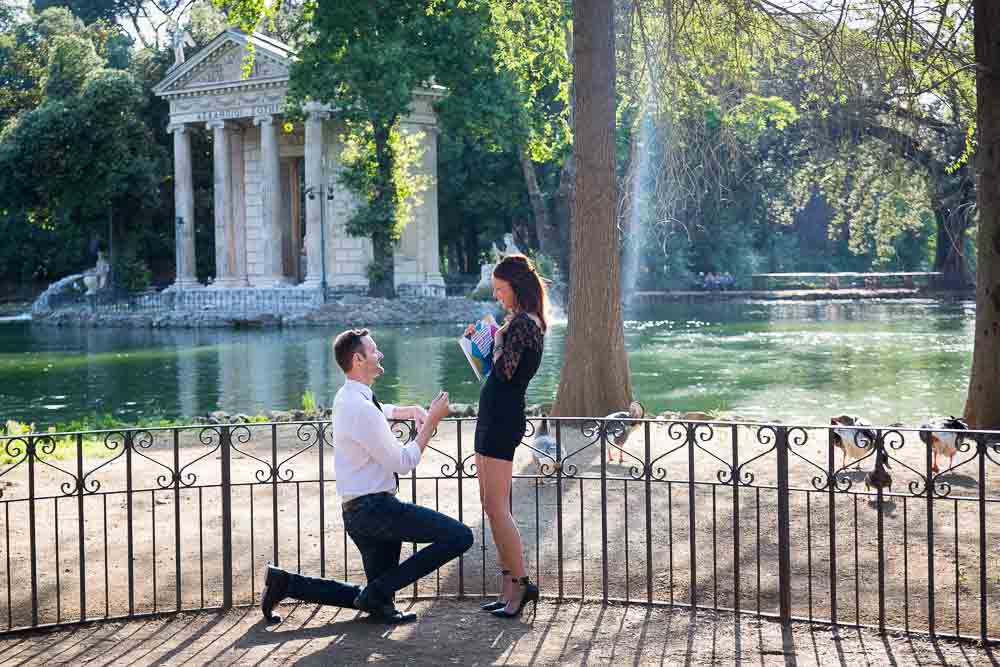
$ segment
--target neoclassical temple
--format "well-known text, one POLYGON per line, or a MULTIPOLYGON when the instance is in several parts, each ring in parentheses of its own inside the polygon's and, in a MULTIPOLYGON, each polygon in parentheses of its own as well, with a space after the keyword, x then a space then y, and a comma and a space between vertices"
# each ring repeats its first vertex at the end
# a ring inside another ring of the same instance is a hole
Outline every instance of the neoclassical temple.
MULTIPOLYGON (((215 274, 210 286, 216 303, 226 290, 244 300, 255 293, 266 292, 271 302, 277 289, 289 296, 307 291, 319 295, 322 283, 335 292, 363 292, 369 288, 365 270, 372 257, 370 240, 348 236, 344 227, 358 200, 339 183, 343 126, 335 111, 315 103, 306 106, 306 121, 288 128, 281 114, 289 81, 289 67, 295 56, 288 46, 260 34, 227 29, 189 59, 184 60, 182 46, 176 56, 177 62, 154 92, 169 101, 174 150, 176 224, 176 291, 192 291, 204 287, 196 278, 191 133, 210 130, 213 139, 215 274), (250 77, 243 77, 242 68, 249 44, 253 44, 254 62, 250 77)), ((436 149, 437 120, 431 104, 445 93, 440 86, 416 89, 411 114, 403 120, 401 130, 418 135, 421 155, 416 167, 428 184, 415 203, 412 220, 405 229, 395 254, 395 279, 399 294, 444 295, 444 285, 439 263, 436 149)))

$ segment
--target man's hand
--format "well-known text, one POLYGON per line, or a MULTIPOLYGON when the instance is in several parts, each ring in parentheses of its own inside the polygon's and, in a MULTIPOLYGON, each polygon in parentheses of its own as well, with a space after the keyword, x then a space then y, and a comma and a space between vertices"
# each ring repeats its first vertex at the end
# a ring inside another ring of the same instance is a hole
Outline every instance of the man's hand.
POLYGON ((408 420, 413 420, 417 431, 419 431, 428 418, 428 412, 421 406, 414 405, 412 406, 397 406, 393 414, 393 419, 408 420))
MULTIPOLYGON (((416 442, 422 453, 438 424, 443 418, 447 417, 450 412, 450 407, 448 397, 448 393, 441 391, 431 404, 429 412, 425 413, 422 418, 422 422, 418 422, 417 426, 418 430, 416 442)), ((423 412, 422 408, 417 408, 423 412)), ((417 419, 416 415, 412 418, 417 419)))
POLYGON ((447 392, 441 391, 431 404, 428 417, 435 422, 439 422, 443 418, 447 417, 450 411, 449 397, 447 392))
POLYGON ((410 409, 410 413, 409 418, 414 419, 416 431, 418 431, 422 428, 428 417, 427 411, 422 406, 412 406, 410 409))

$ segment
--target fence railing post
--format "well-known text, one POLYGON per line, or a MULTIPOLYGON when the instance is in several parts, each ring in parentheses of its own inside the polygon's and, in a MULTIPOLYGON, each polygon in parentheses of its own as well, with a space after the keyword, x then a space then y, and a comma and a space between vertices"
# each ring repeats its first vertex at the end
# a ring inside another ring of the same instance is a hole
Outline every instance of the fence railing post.
POLYGON ((777 521, 779 564, 778 580, 779 596, 779 615, 782 623, 787 625, 791 620, 791 580, 789 506, 788 436, 786 427, 779 427, 777 433, 777 508, 778 512, 777 521))
POLYGON ((223 608, 231 608, 233 604, 232 596, 233 574, 232 536, 231 455, 231 431, 229 425, 223 425, 220 431, 221 457, 221 485, 222 537, 222 564, 223 608))
POLYGON ((985 644, 988 638, 987 573, 987 554, 986 509, 986 470, 985 466, 987 442, 985 435, 977 435, 976 440, 978 467, 978 492, 979 524, 979 580, 980 602, 980 638, 985 644))
POLYGON ((688 528, 690 584, 690 606, 693 611, 698 605, 698 579, 696 505, 696 488, 695 479, 696 475, 695 460, 696 434, 697 423, 685 422, 686 431, 688 462, 688 528))
POLYGON ((324 579, 326 575, 325 568, 325 561, 326 557, 325 548, 326 519, 325 518, 325 468, 324 455, 325 451, 324 447, 326 423, 321 421, 317 425, 318 451, 319 477, 319 528, 320 556, 320 577, 324 579))
MULTIPOLYGON (((35 437, 29 437, 26 446, 26 455, 28 463, 28 502, 29 524, 29 545, 31 588, 31 610, 32 626, 37 626, 39 621, 38 612, 38 565, 36 535, 35 469, 36 447, 36 441, 35 437)), ((9 580, 6 585, 10 588, 9 580)))
MULTIPOLYGON (((456 428, 456 456, 457 463, 456 467, 457 483, 458 521, 464 523, 463 500, 464 464, 463 453, 462 430, 463 420, 459 419, 455 422, 456 428)), ((458 563, 458 599, 464 599, 464 554, 459 556, 458 563)))
POLYGON ((77 433, 75 440, 77 463, 77 490, 76 488, 78 531, 78 551, 80 579, 79 583, 80 591, 80 621, 85 620, 87 607, 86 598, 86 536, 84 502, 84 468, 83 437, 82 433, 77 433))
MULTIPOLYGON (((601 462, 600 471, 601 493, 601 540, 602 586, 602 600, 606 605, 608 601, 608 556, 607 493, 607 483, 608 421, 603 421, 598 424, 600 438, 601 462)), ((583 500, 581 495, 581 505, 583 500)))
MULTIPOLYGON (((134 569, 135 559, 134 527, 133 523, 134 519, 133 450, 135 443, 135 433, 127 429, 123 434, 123 444, 126 466, 126 510, 128 577, 128 615, 132 617, 135 613, 135 573, 134 569)), ((106 598, 111 596, 106 592, 106 598)))

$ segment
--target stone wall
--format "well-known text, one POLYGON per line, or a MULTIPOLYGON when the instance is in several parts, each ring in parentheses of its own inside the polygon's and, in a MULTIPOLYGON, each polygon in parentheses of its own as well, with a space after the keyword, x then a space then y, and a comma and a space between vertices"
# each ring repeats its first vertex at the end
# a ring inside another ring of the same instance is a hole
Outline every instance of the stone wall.
POLYGON ((328 295, 328 302, 323 305, 320 291, 291 288, 278 288, 267 290, 250 289, 166 291, 158 294, 144 295, 126 302, 96 306, 87 302, 46 313, 35 313, 34 321, 57 326, 187 328, 210 327, 343 326, 400 325, 426 323, 470 323, 494 311, 496 304, 474 301, 459 297, 403 297, 396 299, 383 299, 352 295, 328 295))

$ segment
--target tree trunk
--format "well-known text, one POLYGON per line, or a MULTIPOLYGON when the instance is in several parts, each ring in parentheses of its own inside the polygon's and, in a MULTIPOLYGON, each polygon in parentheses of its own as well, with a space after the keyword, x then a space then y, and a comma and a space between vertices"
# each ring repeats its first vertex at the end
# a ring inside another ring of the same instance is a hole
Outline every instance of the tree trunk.
POLYGON ((448 274, 461 274, 465 272, 461 259, 460 243, 456 240, 452 240, 447 243, 447 258, 448 274))
POLYGON ((963 250, 966 227, 964 220, 955 219, 959 216, 949 216, 945 213, 935 211, 937 229, 936 234, 936 253, 934 267, 934 271, 943 273, 935 286, 943 289, 960 290, 969 287, 971 281, 963 250))
POLYGON ((971 374, 965 416, 972 428, 1000 429, 1000 4, 993 0, 974 0, 975 51, 977 66, 977 111, 979 142, 977 153, 979 224, 977 242, 976 323, 971 374))
POLYGON ((560 182, 554 204, 554 211, 553 230, 559 243, 558 249, 555 256, 563 273, 563 281, 569 281, 571 271, 571 221, 574 195, 576 172, 574 165, 574 159, 572 155, 566 158, 560 173, 560 182))
POLYGON ((571 220, 572 247, 569 310, 564 362, 553 413, 558 416, 602 416, 614 411, 626 409, 631 398, 630 369, 625 347, 620 294, 620 276, 619 235, 616 223, 617 189, 615 162, 615 66, 613 3, 602 0, 576 0, 573 32, 576 94, 574 156, 577 168, 571 220))
POLYGON ((374 130, 377 171, 377 181, 375 198, 371 205, 384 216, 383 226, 373 231, 372 236, 373 259, 369 269, 369 288, 371 296, 387 298, 395 298, 394 273, 394 255, 395 243, 391 236, 390 230, 395 220, 396 206, 393 180, 394 158, 389 140, 391 125, 376 124, 374 130))
POLYGON ((537 239, 540 252, 548 257, 555 257, 559 246, 555 231, 552 227, 548 206, 539 187, 534 164, 523 147, 520 151, 520 159, 534 219, 537 239))
POLYGON ((466 221, 463 232, 463 250, 466 264, 465 268, 465 272, 471 274, 478 274, 480 270, 479 261, 479 243, 477 230, 480 224, 478 219, 474 218, 466 221))
POLYGON ((938 184, 932 195, 936 222, 936 250, 934 270, 942 273, 938 286, 945 289, 966 289, 973 283, 965 255, 965 233, 968 227, 968 217, 964 211, 975 195, 964 167, 953 175, 949 175, 940 170, 930 176, 938 184))

